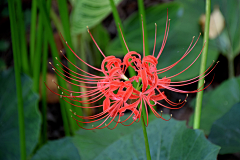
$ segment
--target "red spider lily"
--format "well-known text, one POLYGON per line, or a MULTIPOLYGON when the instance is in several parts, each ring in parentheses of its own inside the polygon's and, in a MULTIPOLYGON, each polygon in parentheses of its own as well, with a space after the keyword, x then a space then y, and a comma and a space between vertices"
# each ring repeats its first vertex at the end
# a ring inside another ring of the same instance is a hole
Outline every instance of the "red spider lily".
POLYGON ((80 73, 77 73, 71 70, 59 61, 63 67, 58 66, 57 68, 50 63, 57 74, 67 82, 77 86, 86 88, 86 91, 82 92, 71 91, 60 86, 54 81, 63 94, 61 95, 56 93, 67 102, 77 107, 86 108, 103 108, 101 113, 90 116, 84 116, 74 113, 75 117, 72 118, 78 123, 91 123, 103 120, 100 124, 87 130, 107 128, 113 121, 117 123, 112 129, 113 129, 120 123, 127 126, 139 121, 142 116, 142 109, 146 110, 147 123, 145 123, 146 127, 148 124, 148 110, 151 110, 157 117, 167 121, 171 119, 164 119, 153 107, 157 104, 166 108, 173 109, 179 109, 183 107, 187 100, 188 93, 195 93, 203 90, 208 87, 211 83, 205 87, 201 87, 192 91, 184 91, 173 87, 184 86, 197 82, 206 76, 215 68, 217 63, 210 69, 212 65, 202 74, 194 78, 188 80, 177 82, 172 82, 170 79, 184 72, 198 59, 202 52, 202 50, 193 62, 184 70, 170 77, 159 78, 159 75, 171 69, 189 54, 199 40, 200 35, 194 44, 194 36, 187 50, 178 61, 167 67, 160 69, 156 69, 158 60, 164 49, 168 36, 170 21, 167 17, 165 33, 161 48, 157 56, 155 56, 156 36, 157 27, 155 23, 155 41, 152 55, 145 56, 145 52, 144 41, 143 44, 143 59, 140 54, 134 51, 130 51, 122 34, 122 37, 128 52, 124 57, 123 61, 115 56, 110 56, 106 57, 97 44, 88 28, 88 31, 94 43, 104 58, 100 69, 92 66, 84 61, 74 52, 63 38, 69 48, 77 58, 89 67, 104 74, 101 76, 94 75, 81 69, 71 62, 63 55, 70 63, 79 69, 80 73), (175 92, 187 94, 185 100, 176 103, 169 100, 162 89, 166 89, 175 92), (136 75, 128 79, 125 75, 126 71, 129 66, 136 71, 136 75), (92 107, 77 106, 68 101, 67 99, 85 104, 92 104, 92 107), (124 114, 127 109, 132 113, 124 120, 119 120, 124 114), (103 104, 94 106, 95 102, 104 99, 103 104), (165 105, 160 102, 162 100, 166 101, 171 107, 165 105), (132 83, 134 81, 138 82, 138 85, 135 89, 132 83), (129 124, 124 123, 132 117, 133 121, 129 124), (70 79, 75 81, 79 84, 75 84, 66 79, 70 79), (59 72, 61 69, 68 75, 59 72), (77 117, 85 120, 83 121, 79 120, 77 117), (110 118, 110 121, 106 121, 110 118))

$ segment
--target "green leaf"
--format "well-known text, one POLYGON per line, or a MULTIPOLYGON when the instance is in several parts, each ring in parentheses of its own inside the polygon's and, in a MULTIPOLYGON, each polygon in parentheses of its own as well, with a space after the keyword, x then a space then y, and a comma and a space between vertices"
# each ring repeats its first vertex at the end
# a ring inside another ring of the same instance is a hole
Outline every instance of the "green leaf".
POLYGON ((213 0, 212 3, 212 8, 218 6, 225 19, 225 28, 222 34, 216 40, 220 47, 221 51, 223 51, 224 56, 225 55, 231 50, 228 48, 232 48, 232 49, 234 56, 238 55, 240 51, 240 29, 239 31, 240 25, 240 16, 235 16, 240 14, 240 2, 237 0, 226 1, 224 0, 213 0))
POLYGON ((73 146, 72 140, 70 137, 66 137, 60 140, 50 141, 40 149, 37 152, 32 159, 33 160, 71 160, 80 160, 80 155, 79 157, 78 151, 74 145, 73 146))
MULTIPOLYGON (((197 160, 208 159, 216 159, 220 147, 213 144, 206 139, 202 131, 198 130, 187 129, 184 121, 180 122, 173 119, 167 122, 161 119, 157 119, 150 123, 147 128, 149 145, 150 145, 151 158, 155 160, 160 159, 168 160, 173 159, 173 160, 180 159, 192 160, 193 159, 197 160)), ((97 157, 94 159, 98 160, 115 159, 113 160, 128 159, 146 159, 144 140, 142 129, 137 129, 136 131, 124 136, 115 142, 110 145, 97 157)))
POLYGON ((240 122, 240 115, 239 117, 240 109, 240 103, 237 103, 223 116, 219 119, 214 122, 212 126, 211 131, 209 135, 208 139, 215 144, 221 146, 220 154, 224 154, 235 153, 240 152, 240 122))
MULTIPOLYGON (((137 129, 141 128, 141 122, 139 123, 134 123, 130 126, 124 126, 120 124, 114 129, 110 130, 107 128, 102 129, 98 130, 79 130, 79 132, 73 138, 73 142, 78 149, 80 154, 81 158, 85 160, 91 160, 101 153, 101 152, 111 144, 113 143, 122 137, 133 132, 137 129)), ((153 114, 149 116, 149 121, 151 121, 156 118, 153 114)), ((124 123, 128 124, 132 122, 132 121, 131 117, 129 120, 124 123)), ((122 117, 121 118, 121 119, 125 119, 130 115, 126 115, 122 117)), ((108 126, 111 128, 115 126, 113 123, 108 126)), ((96 126, 96 123, 93 125, 96 126)))
MULTIPOLYGON (((151 49, 152 51, 155 38, 155 22, 158 26, 157 35, 157 41, 156 46, 159 46, 161 44, 164 34, 166 23, 167 14, 167 10, 168 8, 169 18, 173 18, 175 19, 171 21, 171 26, 170 30, 175 27, 178 20, 178 19, 181 15, 182 8, 179 3, 165 3, 167 4, 162 4, 153 6, 146 9, 146 18, 148 37, 148 42, 151 49), (157 15, 159 16, 154 16, 157 15)), ((128 46, 131 51, 142 52, 143 48, 142 34, 142 30, 141 26, 139 22, 139 14, 136 12, 129 17, 124 21, 123 25, 123 29, 125 33, 125 38, 128 46)), ((119 37, 119 35, 109 44, 111 45, 107 46, 106 55, 112 55, 123 56, 124 55, 119 37)))
MULTIPOLYGON (((8 160, 16 159, 20 159, 19 131, 18 122, 18 116, 17 99, 15 81, 15 75, 13 69, 9 69, 0 73, 0 84, 2 84, 0 88, 0 143, 0 159, 8 160)), ((41 123, 40 114, 38 110, 38 95, 32 92, 31 88, 32 84, 32 80, 26 75, 22 75, 21 77, 24 105, 25 128, 26 142, 26 147, 27 155, 30 155, 37 144, 40 133, 40 125, 41 123)))
MULTIPOLYGON (((111 11, 109 0, 100 0, 102 1, 96 0, 77 0, 79 1, 74 1, 73 10, 71 16, 72 33, 75 34, 79 34, 85 31, 87 31, 87 26, 90 28, 101 22, 111 11)), ((116 5, 122 0, 114 0, 116 5)))
MULTIPOLYGON (((192 37, 195 36, 195 41, 200 33, 199 20, 201 14, 204 14, 204 2, 200 3, 195 1, 183 0, 177 0, 179 1, 170 3, 158 5, 151 7, 147 8, 146 13, 148 37, 148 42, 151 50, 153 50, 155 27, 154 23, 156 22, 158 26, 156 48, 155 55, 157 55, 161 47, 165 28, 167 14, 166 16, 167 9, 168 7, 169 18, 171 23, 169 31, 169 36, 162 54, 159 59, 158 64, 158 69, 164 68, 174 63, 180 59, 186 51, 192 40, 192 37)), ((141 27, 139 23, 139 15, 136 13, 129 17, 124 24, 124 30, 126 34, 125 38, 130 50, 133 50, 138 52, 142 52, 142 42, 141 27)), ((161 77, 174 75, 180 72, 190 65, 202 50, 203 43, 203 38, 201 35, 198 42, 194 48, 187 57, 183 59, 180 63, 168 71, 160 75, 161 77)), ((185 72, 171 79, 176 80, 184 80, 192 78, 198 76, 200 63, 200 60, 198 60, 185 72)), ((107 55, 123 55, 120 42, 117 36, 112 43, 111 42, 107 50, 107 55)), ((218 50, 214 42, 216 41, 210 40, 209 45, 207 65, 209 67, 212 61, 217 59, 218 55, 218 50)))
MULTIPOLYGON (((209 134, 212 124, 230 110, 230 109, 235 103, 240 102, 240 76, 236 78, 230 79, 226 81, 225 81, 219 86, 215 89, 208 92, 204 94, 203 99, 201 119, 201 123, 200 128, 204 130, 205 134, 209 134)), ((195 100, 193 100, 191 104, 193 107, 195 103, 195 100)), ((192 115, 190 123, 190 125, 192 125, 193 115, 192 115)))

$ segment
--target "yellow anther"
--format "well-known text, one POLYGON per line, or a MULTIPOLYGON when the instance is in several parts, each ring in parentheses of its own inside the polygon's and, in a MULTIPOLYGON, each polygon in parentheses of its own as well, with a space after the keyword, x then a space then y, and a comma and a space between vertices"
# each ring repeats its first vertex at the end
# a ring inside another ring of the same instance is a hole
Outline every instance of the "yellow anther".
POLYGON ((55 71, 55 69, 53 68, 51 69, 55 71))
POLYGON ((48 63, 51 64, 51 62, 48 63))

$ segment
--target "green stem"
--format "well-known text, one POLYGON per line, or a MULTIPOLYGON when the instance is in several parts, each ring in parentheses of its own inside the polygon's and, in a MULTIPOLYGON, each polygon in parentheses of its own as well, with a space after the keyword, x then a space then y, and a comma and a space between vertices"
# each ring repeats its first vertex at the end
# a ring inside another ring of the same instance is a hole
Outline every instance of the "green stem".
MULTIPOLYGON (((145 48, 145 56, 148 56, 149 55, 149 51, 148 38, 147 29, 146 20, 145 11, 144 4, 143 0, 138 0, 138 6, 140 18, 140 21, 141 27, 143 22, 143 27, 144 31, 143 29, 144 33, 144 37, 143 40, 145 48)), ((143 36, 143 33, 142 34, 143 36)))
MULTIPOLYGON (((147 160, 151 160, 151 158, 149 146, 147 133, 146 128, 144 121, 144 117, 143 119, 144 116, 142 116, 142 121, 141 119, 142 125, 144 138, 146 151, 147 160)), ((144 107, 143 110, 145 110, 144 107)), ((144 105, 143 103, 143 105, 142 108, 144 105)), ((144 114, 143 112, 142 114, 144 114)))
POLYGON ((42 14, 39 14, 38 28, 37 33, 37 38, 36 43, 37 41, 35 54, 34 56, 33 73, 33 88, 36 93, 39 93, 39 84, 41 63, 42 50, 43 40, 43 23, 42 14))
MULTIPOLYGON (((54 37, 51 26, 50 25, 50 20, 48 15, 47 14, 46 8, 45 1, 38 1, 38 6, 41 14, 42 14, 44 22, 44 27, 46 30, 47 36, 48 34, 48 39, 49 43, 52 53, 53 57, 57 57, 52 59, 55 65, 59 63, 56 59, 57 58, 60 62, 60 60, 56 44, 55 45, 54 37)), ((64 128, 65 132, 65 135, 70 136, 70 132, 68 124, 68 117, 70 121, 70 115, 66 113, 68 112, 69 114, 69 109, 71 108, 70 104, 66 102, 62 99, 60 99, 60 104, 63 121, 64 128)), ((67 88, 66 81, 58 76, 57 75, 57 79, 60 86, 64 88, 67 88)), ((63 71, 59 70, 61 73, 59 74, 63 73, 61 72, 63 71)), ((61 92, 59 89, 59 93, 61 94, 61 92)), ((62 67, 60 63, 59 66, 61 66, 62 67)))
MULTIPOLYGON (((146 104, 142 103, 142 119, 141 121, 143 130, 145 145, 147 160, 151 160, 151 158, 149 146, 147 133, 145 123, 146 125, 147 118, 146 114, 145 105, 146 104)), ((141 84, 141 79, 139 79, 139 82, 138 82, 136 90, 140 91, 141 87, 140 82, 141 84)), ((141 103, 138 107, 140 110, 140 107, 141 103)))
MULTIPOLYGON (((42 117, 43 121, 42 126, 42 144, 46 143, 48 138, 47 135, 47 89, 45 85, 42 85, 42 117)), ((42 73, 42 82, 46 82, 47 78, 47 69, 48 51, 48 41, 46 40, 43 43, 43 50, 42 73)), ((51 7, 51 4, 52 0, 48 0, 47 3, 47 12, 48 14, 51 7)), ((48 39, 47 38, 47 34, 44 28, 44 39, 48 39)))
MULTIPOLYGON (((65 0, 58 0, 59 11, 63 28, 65 39, 67 39, 67 41, 69 45, 71 48, 73 47, 72 42, 70 30, 69 18, 67 6, 67 1, 65 0)), ((68 59, 74 64, 76 64, 76 59, 75 55, 71 52, 71 50, 67 48, 66 51, 68 59)), ((83 116, 83 112, 81 108, 80 107, 76 107, 72 106, 72 108, 71 108, 73 112, 77 112, 79 116, 83 116)), ((77 73, 78 71, 76 67, 74 66, 69 62, 68 61, 68 66, 72 71, 77 73)), ((74 129, 79 129, 79 127, 76 122, 72 119, 71 121, 70 119, 70 123, 74 129)), ((79 92, 79 87, 75 85, 72 85, 72 90, 76 92, 79 92)), ((77 101, 73 101, 72 103, 77 106, 81 106, 81 104, 77 101)), ((74 84, 77 83, 73 80, 70 81, 74 84)), ((72 75, 69 76, 74 79, 76 78, 72 75)), ((83 123, 80 123, 80 125, 83 125, 83 123)), ((83 119, 80 120, 83 121, 83 119)))
POLYGON ((18 58, 18 54, 22 53, 17 49, 17 43, 19 43, 18 38, 16 38, 18 29, 17 27, 15 10, 14 5, 14 1, 10 0, 8 0, 8 4, 10 20, 11 28, 12 45, 13 49, 14 65, 15 72, 16 86, 17 95, 18 103, 18 114, 19 128, 20 142, 20 146, 21 160, 25 160, 26 158, 26 153, 25 134, 24 115, 23 103, 22 94, 21 78, 20 74, 20 70, 18 62, 19 62, 17 58, 18 58))
MULTIPOLYGON (((123 38, 120 36, 123 35, 124 38, 125 36, 122 25, 118 12, 113 0, 109 0, 110 2, 110 3, 112 10, 114 19, 117 29, 120 40, 122 47, 123 50, 126 55, 128 52, 128 51, 125 45, 123 38), (121 27, 121 31, 120 29, 121 27), (122 30, 122 33, 121 32, 122 30)), ((136 75, 136 74, 133 68, 129 67, 128 70, 131 78, 132 77, 136 75)), ((134 86, 138 85, 137 84, 134 80, 133 85, 134 86)))
POLYGON ((34 64, 34 60, 35 46, 36 25, 37 19, 36 21, 37 17, 37 0, 32 0, 31 15, 31 24, 30 29, 31 27, 30 34, 30 60, 31 68, 34 64))
MULTIPOLYGON (((206 20, 205 24, 204 39, 203 43, 205 44, 202 55, 201 62, 200 70, 199 74, 202 74, 206 69, 206 65, 208 49, 209 41, 209 30, 210 22, 211 4, 211 0, 206 0, 206 20)), ((201 111, 202 105, 203 91, 201 91, 197 93, 196 106, 194 116, 194 121, 193 128, 195 129, 199 129, 200 127, 201 111)), ((198 83, 198 88, 202 87, 204 84, 204 78, 202 78, 198 83)), ((199 78, 201 78, 200 76, 199 78)))
POLYGON ((122 30, 123 37, 125 37, 125 35, 123 29, 123 28, 120 17, 119 16, 118 12, 113 0, 109 0, 110 2, 110 3, 112 10, 114 19, 118 33, 122 47, 123 50, 126 55, 128 52, 128 51, 122 38, 121 37, 121 32, 120 27, 122 30))
MULTIPOLYGON (((47 113, 47 92, 46 88, 47 89, 45 85, 42 85, 42 117, 43 121, 42 126, 42 144, 46 143, 47 141, 47 115, 46 117, 47 113)), ((47 66, 48 50, 48 45, 47 41, 44 41, 43 48, 43 64, 45 65, 42 65, 42 82, 46 82, 47 72, 47 66)), ((46 37, 45 35, 47 34, 44 34, 44 37, 46 37)))
POLYGON ((64 36, 62 37, 65 37, 63 26, 61 23, 60 19, 59 18, 56 13, 55 13, 53 9, 51 9, 50 12, 50 16, 53 21, 53 22, 59 33, 60 33, 64 36))
POLYGON ((19 33, 20 37, 19 41, 21 50, 22 66, 21 66, 23 69, 24 73, 29 74, 30 74, 29 69, 28 63, 29 61, 28 62, 27 46, 26 40, 25 27, 24 19, 23 15, 22 10, 21 0, 16 0, 16 4, 17 8, 16 8, 18 24, 17 24, 19 27, 19 33))
POLYGON ((235 75, 233 74, 235 73, 234 68, 234 56, 231 45, 228 50, 227 59, 228 57, 228 64, 229 78, 234 78, 235 75))

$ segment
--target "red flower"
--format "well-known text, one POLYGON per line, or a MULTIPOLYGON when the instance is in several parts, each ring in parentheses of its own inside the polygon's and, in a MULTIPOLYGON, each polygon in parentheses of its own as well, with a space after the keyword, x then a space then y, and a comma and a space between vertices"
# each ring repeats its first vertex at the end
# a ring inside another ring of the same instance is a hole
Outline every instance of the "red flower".
MULTIPOLYGON (((157 69, 158 59, 162 53, 167 40, 169 30, 170 22, 167 17, 164 39, 160 51, 155 57, 156 33, 155 31, 155 41, 152 55, 145 56, 145 52, 143 52, 143 59, 140 54, 134 51, 129 51, 123 36, 122 37, 125 43, 128 52, 124 57, 123 61, 115 56, 110 56, 106 57, 97 44, 88 28, 88 31, 93 41, 104 58, 102 62, 101 69, 92 66, 81 59, 69 46, 66 41, 66 43, 69 48, 77 58, 89 67, 104 74, 104 76, 98 76, 87 72, 79 68, 74 64, 73 64, 63 55, 70 63, 79 69, 80 73, 74 72, 60 62, 64 68, 59 67, 57 68, 52 65, 56 73, 61 77, 63 76, 81 84, 74 84, 64 78, 64 80, 71 84, 86 88, 88 91, 80 92, 76 92, 63 88, 56 83, 57 87, 65 94, 59 96, 69 103, 70 103, 67 99, 80 102, 83 104, 90 104, 94 105, 90 107, 78 106, 75 107, 88 108, 102 108, 103 112, 90 116, 75 115, 77 116, 72 118, 78 123, 92 123, 104 119, 100 124, 90 129, 101 129, 106 127, 114 121, 116 124, 114 128, 120 123, 123 125, 129 125, 140 120, 143 107, 146 111, 147 120, 146 127, 148 124, 148 111, 151 110, 157 117, 167 121, 171 119, 165 119, 152 107, 157 104, 166 108, 173 109, 179 109, 183 107, 186 102, 188 93, 195 93, 203 90, 207 87, 202 87, 192 91, 186 91, 174 88, 174 87, 183 86, 198 82, 198 81, 206 76, 216 67, 216 63, 210 71, 211 66, 205 71, 206 75, 203 76, 203 74, 189 80, 177 82, 172 82, 170 78, 177 76, 185 71, 198 59, 202 52, 202 50, 193 62, 184 70, 170 77, 159 78, 159 75, 169 70, 179 63, 184 58, 187 56, 196 44, 200 36, 193 45, 193 39, 187 50, 179 60, 173 64, 167 67, 161 69, 157 69), (162 89, 166 89, 175 92, 182 93, 186 93, 186 98, 184 101, 176 103, 169 100, 162 89), (136 71, 136 75, 128 79, 125 75, 126 71, 129 66, 136 71), (119 120, 124 114, 127 109, 132 113, 124 120, 119 120), (94 106, 95 102, 101 100, 104 99, 102 105, 94 106), (174 108, 165 105, 160 102, 162 100, 166 101, 170 106, 174 106, 174 108), (133 121, 129 124, 125 124, 126 121, 132 117, 133 121), (135 89, 132 83, 134 81, 138 82, 138 85, 135 89), (61 68, 68 76, 59 72, 61 68), (77 117, 86 120, 81 122, 77 117), (73 75, 74 79, 69 76, 68 75, 73 75), (86 85, 81 85, 82 82, 86 85), (106 121, 110 118, 109 122, 106 121)), ((143 51, 145 50, 143 42, 143 51)))

